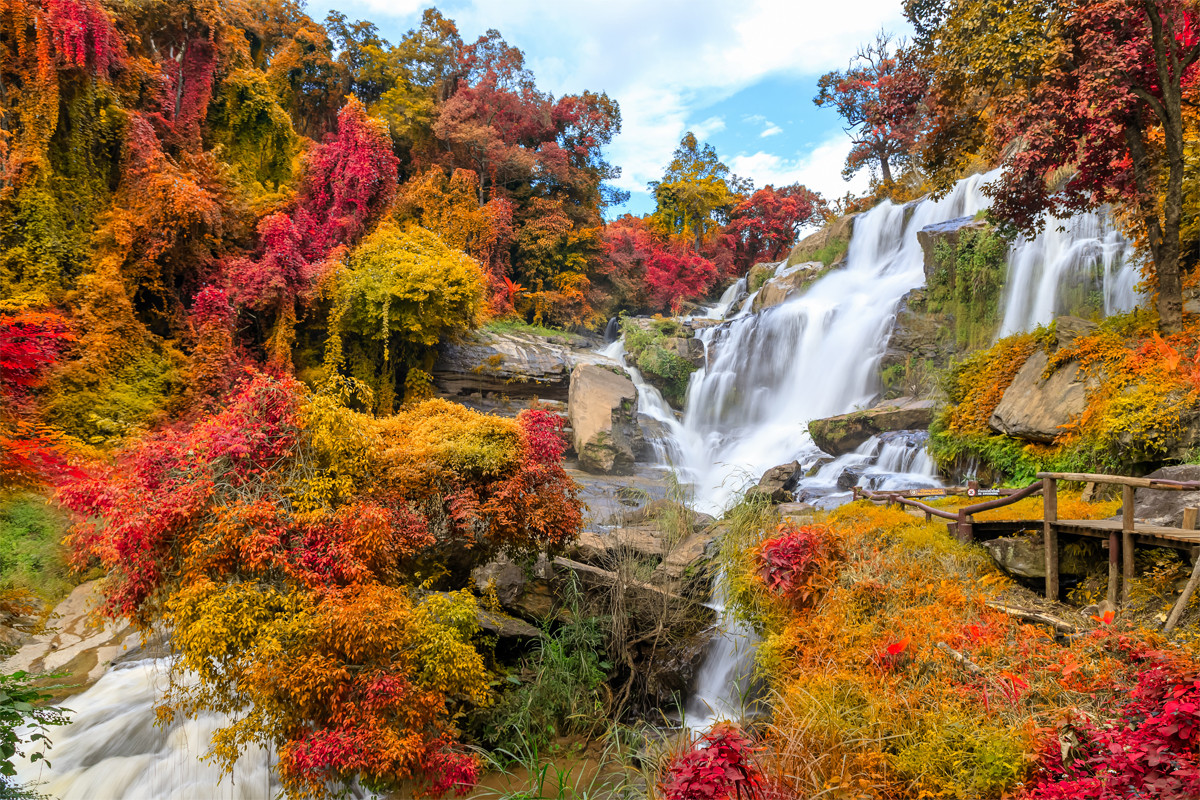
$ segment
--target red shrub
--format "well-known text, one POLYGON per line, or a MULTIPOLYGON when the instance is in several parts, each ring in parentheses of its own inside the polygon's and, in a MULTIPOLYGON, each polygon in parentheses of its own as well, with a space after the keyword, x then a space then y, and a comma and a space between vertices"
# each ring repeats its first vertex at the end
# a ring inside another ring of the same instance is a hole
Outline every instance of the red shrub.
POLYGON ((778 535, 763 542, 759 547, 758 556, 760 562, 759 575, 769 591, 797 605, 805 605, 827 584, 824 574, 831 557, 827 529, 811 526, 797 528, 786 526, 780 526, 778 535))
POLYGON ((689 751, 675 759, 669 766, 658 788, 666 800, 721 800, 760 797, 765 789, 766 783, 754 759, 755 749, 747 737, 732 725, 722 723, 717 725, 689 751))

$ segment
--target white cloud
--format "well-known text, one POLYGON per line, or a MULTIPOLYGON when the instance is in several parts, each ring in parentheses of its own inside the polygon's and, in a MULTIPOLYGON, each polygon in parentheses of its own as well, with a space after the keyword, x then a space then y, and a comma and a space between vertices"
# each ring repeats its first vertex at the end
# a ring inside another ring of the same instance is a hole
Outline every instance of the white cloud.
POLYGON ((813 75, 844 66, 857 47, 882 27, 897 29, 903 25, 896 0, 857 0, 836 4, 791 0, 751 0, 742 4, 720 0, 571 0, 472 0, 466 6, 444 8, 468 37, 493 27, 527 52, 538 82, 558 95, 585 90, 604 91, 617 99, 622 110, 623 130, 610 147, 607 158, 624 169, 620 186, 637 191, 659 175, 696 111, 704 109, 767 77, 813 75))
MULTIPOLYGON (((882 27, 900 31, 904 26, 897 0, 851 0, 837 4, 807 0, 653 0, 447 0, 439 7, 457 22, 464 38, 471 39, 492 27, 500 30, 508 41, 524 50, 540 86, 558 95, 586 90, 604 91, 617 100, 622 110, 622 132, 607 150, 608 160, 624 169, 619 186, 637 191, 659 176, 688 125, 707 108, 766 78, 810 76, 845 66, 851 54, 882 27)), ((428 0, 343 0, 337 5, 352 17, 356 13, 383 21, 389 17, 402 31, 415 22, 416 8, 428 5, 428 0)), ((761 135, 774 136, 768 126, 761 135)))
POLYGON ((808 153, 800 153, 790 159, 760 150, 752 154, 740 154, 728 160, 728 165, 735 174, 752 179, 757 187, 761 187, 769 184, 777 187, 800 183, 821 194, 828 200, 839 198, 850 192, 861 194, 869 188, 869 178, 865 170, 848 182, 843 179, 841 172, 851 145, 849 138, 841 133, 818 144, 808 153))
POLYGON ((726 126, 725 119, 719 116, 713 116, 689 127, 698 139, 702 140, 706 139, 715 133, 725 130, 726 126))
POLYGON ((774 123, 767 122, 767 126, 760 135, 760 138, 767 138, 782 133, 783 129, 774 123))

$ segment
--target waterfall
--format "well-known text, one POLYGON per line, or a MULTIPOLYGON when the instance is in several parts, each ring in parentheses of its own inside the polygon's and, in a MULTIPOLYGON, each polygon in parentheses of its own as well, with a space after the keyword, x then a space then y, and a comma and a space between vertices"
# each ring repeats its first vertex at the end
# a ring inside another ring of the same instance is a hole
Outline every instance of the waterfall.
POLYGON ((900 206, 886 201, 856 218, 845 266, 824 276, 799 297, 758 314, 744 315, 698 333, 710 355, 708 367, 694 374, 687 394, 681 477, 693 484, 699 509, 717 514, 768 468, 794 460, 813 464, 821 455, 807 432, 808 421, 866 407, 877 394, 877 363, 882 356, 899 301, 909 291, 924 284, 923 254, 915 233, 927 225, 977 213, 988 204, 981 190, 990 176, 974 176, 963 181, 942 201, 923 200, 900 206))
POLYGON ((1018 239, 1009 250, 1000 336, 1033 329, 1065 313, 1103 312, 1105 316, 1133 309, 1141 299, 1135 289, 1139 279, 1137 268, 1128 255, 1129 243, 1113 225, 1107 211, 1079 214, 1064 220, 1048 219, 1043 232, 1035 237, 1018 239))
POLYGON ((268 800, 278 794, 281 788, 271 772, 271 759, 266 751, 255 747, 245 751, 232 774, 221 778, 218 766, 200 760, 217 728, 229 721, 225 717, 207 712, 188 719, 177 719, 163 728, 156 727, 154 707, 166 687, 168 664, 164 659, 149 659, 112 666, 93 686, 63 704, 73 710, 71 724, 51 731, 53 746, 48 755, 52 768, 43 763, 18 762, 16 779, 60 800, 121 800, 128 797, 167 800, 268 800))

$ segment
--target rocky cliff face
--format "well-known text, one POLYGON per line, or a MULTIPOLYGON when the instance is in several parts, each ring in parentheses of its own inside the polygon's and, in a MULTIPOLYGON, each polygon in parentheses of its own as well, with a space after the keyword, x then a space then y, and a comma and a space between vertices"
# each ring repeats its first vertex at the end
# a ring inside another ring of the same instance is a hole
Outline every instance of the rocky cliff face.
POLYGON ((462 342, 445 344, 432 372, 436 388, 443 394, 454 399, 475 394, 493 394, 519 398, 532 398, 563 401, 567 400, 570 374, 575 358, 572 337, 551 338, 523 332, 507 333, 482 330, 462 342))

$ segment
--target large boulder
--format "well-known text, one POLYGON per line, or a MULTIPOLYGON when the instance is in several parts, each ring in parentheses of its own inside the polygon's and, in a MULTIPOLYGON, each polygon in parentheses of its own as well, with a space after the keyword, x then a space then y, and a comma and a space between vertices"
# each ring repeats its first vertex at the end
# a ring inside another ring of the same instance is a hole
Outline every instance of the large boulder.
MULTIPOLYGON (((1041 534, 1030 536, 1004 537, 981 542, 998 567, 1012 576, 1033 580, 1044 580, 1046 576, 1045 567, 1045 551, 1041 534)), ((1059 570, 1062 575, 1082 576, 1088 574, 1091 566, 1071 548, 1065 548, 1060 555, 1059 570)))
POLYGON ((479 331, 469 338, 444 345, 432 372, 435 386, 442 394, 453 397, 479 393, 558 400, 567 400, 573 356, 568 339, 552 339, 529 333, 479 331))
POLYGON ((836 251, 840 251, 841 255, 830 258, 829 265, 835 266, 845 259, 845 250, 851 238, 856 214, 849 214, 838 219, 803 239, 793 247, 787 261, 789 265, 815 261, 836 251))
MULTIPOLYGON (((1135 490, 1135 518, 1152 525, 1178 527, 1182 524, 1183 510, 1187 507, 1200 507, 1200 491, 1170 491, 1140 488, 1135 490)), ((1181 482, 1200 481, 1200 465, 1185 464, 1165 467, 1149 474, 1147 477, 1181 482)))
POLYGON ((1043 377, 1049 362, 1049 356, 1041 349, 1037 349, 1029 357, 1005 392, 989 421, 989 426, 995 431, 1017 438, 1044 443, 1052 443, 1063 431, 1063 427, 1079 417, 1086 408, 1086 386, 1077 363, 1073 361, 1061 366, 1048 377, 1043 377))
POLYGON ((835 456, 851 453, 873 436, 892 431, 927 429, 933 420, 935 409, 935 402, 907 397, 889 401, 873 408, 809 422, 809 431, 816 445, 825 452, 835 456))
POLYGON ((783 268, 778 273, 763 284, 752 304, 752 311, 756 312, 779 305, 792 298, 800 295, 828 269, 822 262, 806 262, 783 268))
POLYGON ((574 445, 582 470, 603 474, 631 474, 636 460, 644 445, 642 433, 637 420, 637 390, 629 376, 603 366, 581 363, 571 372, 568 405, 568 414, 573 433, 574 445))
POLYGON ((774 503, 784 503, 793 500, 793 493, 799 481, 804 475, 804 471, 796 460, 787 464, 776 466, 766 471, 760 479, 759 483, 749 491, 747 495, 765 495, 774 503))

